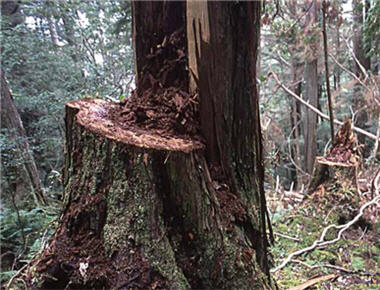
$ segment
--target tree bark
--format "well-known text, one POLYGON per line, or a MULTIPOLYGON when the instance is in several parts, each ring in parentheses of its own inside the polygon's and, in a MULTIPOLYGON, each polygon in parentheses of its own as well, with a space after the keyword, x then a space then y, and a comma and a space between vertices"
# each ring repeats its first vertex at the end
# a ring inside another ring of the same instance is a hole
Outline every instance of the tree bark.
MULTIPOLYGON (((18 167, 16 175, 18 175, 18 179, 22 179, 22 172, 26 172, 27 179, 25 182, 30 185, 37 206, 46 204, 45 193, 42 186, 34 159, 28 143, 25 131, 19 114, 13 102, 11 94, 2 69, 1 70, 1 101, 0 105, 1 109, 1 127, 6 128, 8 136, 10 137, 12 141, 16 143, 18 152, 22 157, 23 163, 18 167)), ((17 184, 20 180, 13 182, 17 189, 17 184)))
MULTIPOLYGON (((163 21, 170 33, 187 24, 187 30, 190 70, 195 78, 193 88, 199 95, 200 122, 206 141, 201 143, 200 138, 185 138, 177 136, 165 136, 139 128, 124 128, 108 114, 120 105, 94 99, 69 102, 66 107, 66 153, 64 177, 64 199, 66 206, 61 217, 60 224, 49 245, 29 270, 29 285, 46 289, 55 288, 100 288, 187 289, 191 288, 214 289, 267 289, 274 286, 270 280, 267 254, 266 219, 267 215, 263 185, 262 151, 258 101, 255 77, 257 44, 260 16, 260 2, 231 3, 209 2, 170 3, 183 23, 172 22, 170 17, 163 21), (207 103, 213 106, 206 118, 207 103), (217 142, 213 143, 206 134, 210 134, 217 142), (211 41, 206 45, 204 41, 209 35, 211 41), (214 125, 209 131, 208 122, 214 125), (204 17, 210 20, 204 23, 204 17)), ((150 9, 155 5, 167 7, 165 3, 135 2, 133 10, 135 24, 135 48, 139 47, 145 24, 138 25, 138 19, 144 14, 148 31, 155 35, 150 29, 161 29, 162 25, 150 26, 150 20, 164 19, 165 9, 150 9)), ((143 71, 148 61, 141 55, 146 47, 160 43, 153 39, 151 43, 144 42, 136 53, 137 69, 143 71)))
MULTIPOLYGON (((292 133, 292 137, 294 142, 291 146, 291 150, 290 154, 295 164, 293 174, 292 173, 294 184, 295 182, 294 189, 296 190, 298 185, 303 183, 302 163, 301 158, 301 153, 299 141, 301 136, 301 128, 300 124, 301 116, 301 109, 299 103, 293 98, 291 98, 290 103, 291 101, 290 121, 292 133)), ((301 72, 302 65, 299 65, 294 59, 291 64, 292 86, 289 88, 297 95, 301 95, 301 72)))
POLYGON ((322 5, 322 10, 323 16, 322 14, 323 22, 323 31, 322 29, 324 48, 324 54, 325 70, 326 90, 328 99, 328 103, 330 122, 331 141, 333 145, 334 143, 334 117, 332 100, 331 96, 330 83, 330 79, 328 61, 328 51, 327 34, 327 30, 326 21, 328 6, 327 1, 323 0, 322 5))
MULTIPOLYGON (((315 157, 317 152, 317 141, 316 137, 317 121, 317 115, 307 108, 303 118, 304 138, 304 160, 306 172, 311 174, 313 170, 315 157)), ((318 108, 318 70, 317 72, 318 65, 319 41, 314 41, 311 45, 311 55, 305 66, 305 100, 309 102, 313 107, 318 108)), ((312 6, 307 16, 307 21, 306 26, 308 30, 307 33, 316 33, 309 29, 316 23, 319 9, 319 4, 318 0, 312 0, 313 2, 312 6)))
POLYGON ((256 77, 256 64, 258 48, 258 40, 260 28, 260 2, 248 2, 240 4, 233 3, 201 2, 194 1, 187 4, 187 24, 189 55, 189 66, 192 77, 191 86, 196 88, 200 98, 200 115, 201 131, 206 140, 206 159, 216 172, 213 177, 227 183, 233 192, 246 204, 255 204, 258 210, 256 218, 252 216, 252 220, 260 220, 260 225, 254 226, 255 230, 264 236, 256 241, 256 254, 264 271, 269 274, 266 251, 268 244, 265 236, 266 228, 266 205, 263 187, 263 175, 261 134, 256 77))

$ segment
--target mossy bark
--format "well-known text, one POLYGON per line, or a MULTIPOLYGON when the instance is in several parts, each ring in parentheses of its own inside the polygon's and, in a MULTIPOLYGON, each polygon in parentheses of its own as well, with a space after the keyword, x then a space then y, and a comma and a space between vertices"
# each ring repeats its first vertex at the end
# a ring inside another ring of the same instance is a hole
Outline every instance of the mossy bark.
MULTIPOLYGON (((253 243, 258 232, 253 220, 255 208, 243 203, 239 198, 222 190, 211 179, 202 148, 194 144, 194 149, 186 152, 169 148, 162 150, 136 146, 120 139, 103 137, 107 132, 100 133, 105 127, 97 126, 98 130, 94 130, 95 115, 88 119, 84 108, 102 107, 106 111, 107 103, 99 101, 82 100, 67 104, 66 124, 67 135, 64 180, 65 189, 64 196, 66 206, 60 219, 59 227, 51 239, 49 245, 29 270, 29 285, 43 289, 84 288, 117 289, 121 287, 186 289, 191 288, 260 289, 271 287, 267 276, 258 265, 253 243), (92 126, 86 125, 89 120, 92 126)), ((106 120, 97 120, 103 123, 110 125, 106 120)))

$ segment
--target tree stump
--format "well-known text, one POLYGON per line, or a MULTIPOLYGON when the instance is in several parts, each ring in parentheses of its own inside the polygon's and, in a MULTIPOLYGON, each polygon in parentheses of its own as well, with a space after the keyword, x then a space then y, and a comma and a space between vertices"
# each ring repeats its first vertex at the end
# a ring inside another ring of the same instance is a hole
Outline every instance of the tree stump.
POLYGON ((268 242, 266 230, 269 223, 263 186, 264 175, 256 73, 256 65, 261 6, 260 2, 154 2, 132 2, 134 35, 136 50, 137 89, 130 97, 117 104, 91 99, 69 102, 66 108, 66 153, 64 178, 66 207, 60 219, 59 227, 42 254, 30 267, 28 283, 31 287, 50 288, 158 289, 218 288, 231 289, 265 289, 271 286, 267 254, 268 242), (146 32, 150 37, 143 38, 146 32))
POLYGON ((320 214, 333 214, 336 218, 337 222, 341 224, 351 219, 355 216, 360 205, 359 187, 357 177, 360 164, 360 159, 356 139, 353 134, 350 121, 347 117, 344 123, 338 130, 335 137, 335 142, 327 154, 323 157, 317 157, 311 181, 309 185, 307 200, 312 200, 312 204, 320 214))
POLYGON ((356 139, 354 136, 351 126, 351 121, 345 116, 345 121, 336 133, 335 142, 329 152, 323 157, 317 157, 316 160, 313 173, 309 187, 309 193, 311 193, 320 185, 330 179, 335 179, 338 184, 348 187, 357 187, 357 175, 360 162, 359 152, 356 139))
POLYGON ((64 176, 64 195, 66 207, 63 212, 57 232, 52 237, 48 246, 29 271, 29 286, 45 289, 88 289, 92 288, 101 289, 177 289, 200 288, 262 289, 262 284, 269 288, 268 279, 256 261, 257 234, 254 211, 222 185, 212 181, 203 155, 204 145, 198 141, 164 137, 139 130, 125 130, 107 118, 107 112, 115 105, 95 98, 69 102, 66 107, 66 152, 64 176))

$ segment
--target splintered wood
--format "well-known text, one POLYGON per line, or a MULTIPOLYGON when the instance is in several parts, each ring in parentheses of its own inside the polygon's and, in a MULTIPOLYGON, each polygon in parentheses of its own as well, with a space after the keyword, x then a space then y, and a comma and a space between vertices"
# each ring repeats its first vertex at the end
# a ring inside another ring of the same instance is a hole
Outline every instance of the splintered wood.
POLYGON ((346 184, 348 181, 353 187, 357 187, 357 173, 360 162, 359 150, 356 139, 353 133, 350 119, 346 116, 343 125, 338 130, 336 134, 334 144, 328 153, 323 157, 317 157, 316 159, 315 166, 309 186, 309 192, 315 191, 319 185, 332 178, 333 177, 346 184))
POLYGON ((317 161, 322 164, 333 166, 337 166, 348 167, 357 166, 359 162, 359 155, 357 143, 356 139, 353 133, 350 119, 346 115, 343 125, 340 127, 335 136, 335 141, 332 147, 328 153, 324 158, 318 158, 317 161))

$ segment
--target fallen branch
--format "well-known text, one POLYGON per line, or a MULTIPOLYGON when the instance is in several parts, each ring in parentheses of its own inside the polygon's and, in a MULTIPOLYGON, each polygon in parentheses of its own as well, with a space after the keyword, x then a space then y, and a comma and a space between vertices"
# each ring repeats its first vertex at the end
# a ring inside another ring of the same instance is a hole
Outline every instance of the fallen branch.
POLYGON ((329 55, 338 66, 342 69, 349 74, 357 81, 366 89, 368 90, 368 87, 364 84, 362 80, 356 76, 353 72, 349 70, 345 67, 330 53, 329 54, 329 55))
POLYGON ((298 238, 297 238, 290 236, 280 233, 276 232, 274 232, 272 233, 276 236, 279 236, 284 238, 298 242, 302 241, 298 238))
MULTIPOLYGON (((324 119, 329 120, 330 120, 329 116, 323 113, 316 108, 314 107, 304 100, 299 96, 293 92, 280 81, 277 75, 272 71, 268 75, 272 75, 275 80, 280 87, 289 94, 318 115, 324 119)), ((366 136, 371 139, 375 140, 379 140, 379 138, 373 134, 354 126, 352 126, 353 131, 366 136)), ((333 120, 335 124, 342 125, 343 123, 344 122, 335 119, 333 120)))
POLYGON ((312 285, 316 284, 320 282, 331 280, 337 277, 335 274, 328 274, 330 275, 326 275, 311 279, 297 286, 289 288, 289 290, 301 290, 306 289, 312 286, 312 285))
POLYGON ((337 226, 335 224, 327 226, 323 231, 319 239, 314 241, 314 243, 310 246, 297 251, 292 253, 279 265, 275 269, 271 269, 271 273, 277 272, 288 264, 294 257, 313 250, 318 247, 328 246, 326 245, 332 244, 340 240, 343 232, 347 230, 350 226, 356 223, 363 214, 365 209, 370 206, 380 201, 380 195, 376 195, 376 197, 370 201, 366 203, 360 208, 359 212, 352 220, 345 224, 337 226), (331 228, 339 229, 338 236, 332 240, 324 241, 325 237, 327 233, 331 228))

